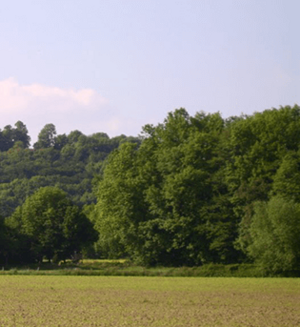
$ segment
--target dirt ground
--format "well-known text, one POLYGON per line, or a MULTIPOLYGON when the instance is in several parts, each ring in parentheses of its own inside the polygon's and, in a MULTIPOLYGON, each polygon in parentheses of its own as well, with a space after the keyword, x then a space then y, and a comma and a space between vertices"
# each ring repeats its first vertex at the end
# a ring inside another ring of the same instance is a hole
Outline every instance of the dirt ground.
POLYGON ((0 327, 40 327, 115 326, 170 326, 174 327, 179 326, 277 326, 300 326, 300 280, 275 278, 271 279, 231 278, 180 278, 158 277, 120 277, 32 276, 0 276, 0 327))

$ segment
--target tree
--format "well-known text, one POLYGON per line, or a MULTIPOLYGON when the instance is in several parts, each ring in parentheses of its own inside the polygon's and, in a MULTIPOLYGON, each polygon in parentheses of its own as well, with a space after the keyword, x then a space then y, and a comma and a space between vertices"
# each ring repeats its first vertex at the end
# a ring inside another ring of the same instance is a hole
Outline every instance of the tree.
POLYGON ((4 223, 4 221, 2 217, 0 217, 0 263, 6 263, 7 258, 9 254, 11 246, 8 234, 7 228, 4 223))
MULTIPOLYGON (((220 170, 223 164, 218 155, 218 146, 224 123, 219 114, 207 115, 200 112, 191 118, 183 108, 169 114, 163 125, 159 125, 155 128, 147 127, 150 137, 146 137, 140 148, 141 176, 149 176, 148 186, 144 192, 146 201, 154 215, 157 227, 156 228, 162 236, 166 249, 164 260, 177 265, 183 264, 196 265, 208 262, 230 262, 236 256, 236 252, 233 248, 233 241, 236 235, 236 228, 231 206, 228 197, 225 196, 227 189, 220 176, 220 170), (147 154, 151 153, 149 158, 144 152, 147 147, 147 154), (166 240, 170 241, 166 245, 166 240)), ((152 236, 156 239, 158 232, 152 236)))
POLYGON ((59 135, 54 138, 54 148, 57 150, 61 150, 67 143, 68 145, 68 137, 64 134, 60 135, 59 135))
MULTIPOLYGON (((249 244, 250 238, 249 230, 254 212, 254 203, 257 201, 263 201, 268 202, 271 196, 275 194, 285 194, 297 193, 297 183, 292 181, 293 177, 288 180, 284 181, 284 175, 288 176, 297 168, 294 159, 291 161, 291 156, 297 156, 299 149, 300 107, 296 105, 293 107, 288 106, 277 109, 266 110, 260 113, 256 113, 251 116, 244 116, 227 120, 227 124, 224 135, 223 146, 227 153, 224 157, 226 167, 224 171, 224 179, 228 189, 231 202, 234 207, 235 216, 240 223, 240 228, 239 236, 236 245, 245 252, 249 244), (291 182, 291 188, 287 185, 291 182)), ((295 179, 299 178, 294 175, 295 179)))
POLYGON ((54 125, 52 124, 46 124, 39 134, 38 137, 38 141, 34 144, 34 148, 37 149, 42 149, 52 147, 55 145, 55 141, 56 129, 54 125))
POLYGON ((11 125, 7 125, 6 127, 5 125, 3 132, 2 130, 1 145, 1 151, 6 151, 12 147, 14 143, 13 137, 14 131, 11 125))
POLYGON ((277 171, 273 179, 272 192, 273 195, 276 194, 286 198, 295 200, 298 203, 300 203, 300 163, 299 150, 298 153, 293 151, 289 151, 283 159, 278 170, 277 171))
POLYGON ((99 239, 97 243, 97 251, 108 257, 117 258, 127 255, 130 235, 135 233, 134 226, 130 220, 132 214, 135 215, 137 211, 136 204, 140 207, 142 206, 142 201, 136 201, 132 198, 142 194, 131 189, 135 187, 133 160, 135 153, 136 145, 132 144, 123 144, 118 151, 113 152, 108 161, 109 163, 104 173, 104 177, 100 183, 97 190, 98 198, 97 204, 95 210, 95 227, 99 233, 99 239))
POLYGON ((206 262, 230 262, 234 256, 233 241, 236 235, 235 222, 232 218, 232 207, 228 199, 224 195, 227 190, 221 178, 216 176, 222 162, 215 157, 220 134, 223 128, 223 121, 219 114, 211 115, 199 114, 191 118, 184 108, 169 114, 164 123, 155 127, 147 125, 144 129, 143 143, 139 146, 125 142, 110 156, 104 169, 103 179, 99 182, 96 226, 100 234, 100 247, 108 249, 116 249, 115 254, 122 251, 138 262, 149 265, 159 264, 168 265, 197 265, 206 262))
POLYGON ((35 258, 40 261, 45 257, 49 260, 55 258, 59 260, 66 259, 75 251, 81 252, 82 247, 96 240, 96 235, 91 223, 78 207, 72 204, 72 202, 67 198, 67 194, 59 189, 54 187, 45 187, 40 189, 31 196, 27 198, 24 204, 18 207, 11 217, 7 219, 8 224, 21 233, 26 236, 30 244, 30 250, 35 258))
POLYGON ((300 268, 300 205, 291 200, 277 196, 272 198, 267 202, 258 202, 255 204, 254 215, 250 227, 251 242, 247 249, 250 256, 266 270, 274 273, 279 272, 292 270, 300 268))
POLYGON ((70 132, 68 136, 67 135, 68 139, 68 143, 71 144, 71 145, 76 143, 81 135, 83 135, 83 133, 77 130, 70 132))
POLYGON ((229 156, 226 163, 227 167, 227 179, 230 189, 234 191, 236 196, 240 198, 244 196, 247 192, 246 187, 252 192, 256 189, 256 195, 261 199, 268 200, 268 194, 272 187, 273 178, 285 155, 290 151, 299 151, 300 107, 296 105, 292 108, 288 106, 278 109, 266 110, 261 113, 256 113, 252 116, 241 117, 241 119, 236 119, 229 124, 227 131, 228 137, 227 144, 229 156))
POLYGON ((19 121, 16 123, 15 123, 14 136, 14 140, 15 142, 20 141, 23 143, 23 148, 28 148, 30 145, 30 136, 28 135, 28 131, 26 126, 23 122, 19 121))
POLYGON ((16 128, 12 128, 12 126, 10 125, 5 126, 3 131, 1 132, 0 130, 0 151, 6 151, 13 147, 16 142, 22 142, 22 147, 24 148, 28 148, 30 144, 30 136, 28 135, 28 131, 25 125, 20 121, 18 121, 15 125, 16 128))

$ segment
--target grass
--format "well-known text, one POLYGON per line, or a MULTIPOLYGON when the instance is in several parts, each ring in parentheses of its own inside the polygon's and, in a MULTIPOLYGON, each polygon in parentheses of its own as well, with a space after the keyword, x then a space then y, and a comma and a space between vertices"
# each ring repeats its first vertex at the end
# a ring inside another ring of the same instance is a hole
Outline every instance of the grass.
POLYGON ((65 327, 82 326, 86 327, 111 326, 117 327, 122 326, 164 326, 168 327, 181 326, 253 326, 300 326, 300 279, 272 278, 213 278, 123 277, 101 276, 95 277, 79 276, 0 276, 0 326, 7 327, 35 327, 39 326, 52 327, 65 327))
MULTIPOLYGON (((17 266, 19 267, 9 266, 3 267, 0 271, 0 275, 13 275, 17 274, 24 275, 70 275, 105 276, 155 276, 178 277, 266 277, 270 275, 259 267, 252 264, 235 264, 231 265, 211 264, 204 265, 200 267, 147 267, 137 266, 126 260, 97 260, 85 259, 78 264, 68 261, 66 263, 54 264, 45 262, 40 265, 38 264, 33 264, 25 266, 17 266)), ((277 277, 296 277, 300 276, 299 270, 294 272, 288 272, 283 275, 276 274, 277 277)))

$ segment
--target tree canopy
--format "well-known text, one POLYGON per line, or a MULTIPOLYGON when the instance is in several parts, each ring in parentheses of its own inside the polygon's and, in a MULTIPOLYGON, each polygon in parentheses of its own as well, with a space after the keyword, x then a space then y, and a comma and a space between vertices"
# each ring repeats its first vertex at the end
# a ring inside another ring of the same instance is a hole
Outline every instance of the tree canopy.
MULTIPOLYGON (((300 134, 300 108, 297 106, 269 110, 249 116, 234 117, 225 120, 218 114, 198 113, 192 118, 185 109, 179 109, 169 114, 163 123, 156 126, 148 125, 144 127, 142 144, 138 148, 133 144, 124 144, 111 154, 104 169, 97 191, 97 203, 94 214, 95 227, 99 232, 98 247, 108 256, 128 256, 144 264, 197 265, 209 262, 223 263, 238 262, 255 259, 260 264, 263 255, 253 255, 258 248, 264 234, 254 232, 262 222, 258 201, 271 201, 269 205, 273 207, 272 196, 279 194, 290 200, 299 202, 298 179, 300 163, 298 157, 300 134)), ((292 269, 296 263, 288 265, 283 269, 292 269)), ((266 239, 275 240, 266 235, 270 230, 265 229, 266 239)), ((282 219, 282 224, 287 226, 289 221, 282 219)), ((279 219, 268 217, 268 227, 273 219, 279 219)), ((293 254, 295 262, 299 262, 298 257, 293 254)), ((283 257, 286 252, 278 250, 283 257)))
POLYGON ((88 136, 76 130, 68 134, 57 135, 54 124, 48 124, 42 129, 34 148, 29 148, 30 139, 25 125, 19 121, 14 128, 7 124, 0 133, 0 217, 0 260, 39 260, 43 257, 50 259, 68 257, 72 251, 85 247, 83 240, 89 240, 89 253, 95 256, 106 258, 126 257, 145 265, 201 265, 207 263, 231 263, 254 262, 267 271, 274 273, 300 269, 299 245, 300 165, 300 106, 282 107, 248 115, 223 119, 219 113, 209 114, 200 112, 192 116, 183 108, 170 112, 164 121, 156 126, 146 125, 138 137, 127 137, 123 135, 112 138, 101 132, 88 136))
POLYGON ((225 193, 226 187, 218 176, 221 161, 215 157, 223 127, 222 119, 219 114, 209 115, 199 114, 192 119, 183 108, 169 114, 164 123, 155 127, 147 125, 144 129, 144 139, 139 149, 133 144, 124 144, 110 156, 98 189, 98 202, 96 208, 99 214, 96 224, 100 234, 100 245, 108 250, 108 255, 117 255, 121 250, 144 264, 199 264, 212 261, 221 262, 231 262, 235 254, 232 243, 236 235, 236 225, 232 216, 232 208, 225 193))
POLYGON ((23 205, 17 208, 13 215, 7 219, 7 225, 16 230, 24 236, 27 241, 31 257, 39 261, 45 257, 50 260, 54 258, 58 260, 69 258, 74 251, 80 252, 84 245, 88 245, 96 240, 96 235, 91 222, 87 218, 78 207, 74 205, 70 199, 68 199, 67 194, 59 189, 54 187, 45 187, 40 189, 32 195, 26 199, 23 205))
POLYGON ((250 228, 250 232, 252 241, 248 248, 249 255, 253 257, 265 269, 274 272, 280 272, 288 270, 300 269, 300 203, 277 196, 270 199, 268 203, 262 202, 256 202, 255 207, 254 214, 250 228))

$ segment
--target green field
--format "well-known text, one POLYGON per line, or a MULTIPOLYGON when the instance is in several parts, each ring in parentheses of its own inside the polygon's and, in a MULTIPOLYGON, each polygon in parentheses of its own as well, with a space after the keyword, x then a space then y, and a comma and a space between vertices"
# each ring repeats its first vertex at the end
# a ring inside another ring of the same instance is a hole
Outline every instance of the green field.
POLYGON ((96 326, 204 326, 300 326, 300 279, 269 278, 180 278, 158 277, 120 277, 60 276, 0 276, 0 327, 7 327, 14 326, 23 327, 96 326))

